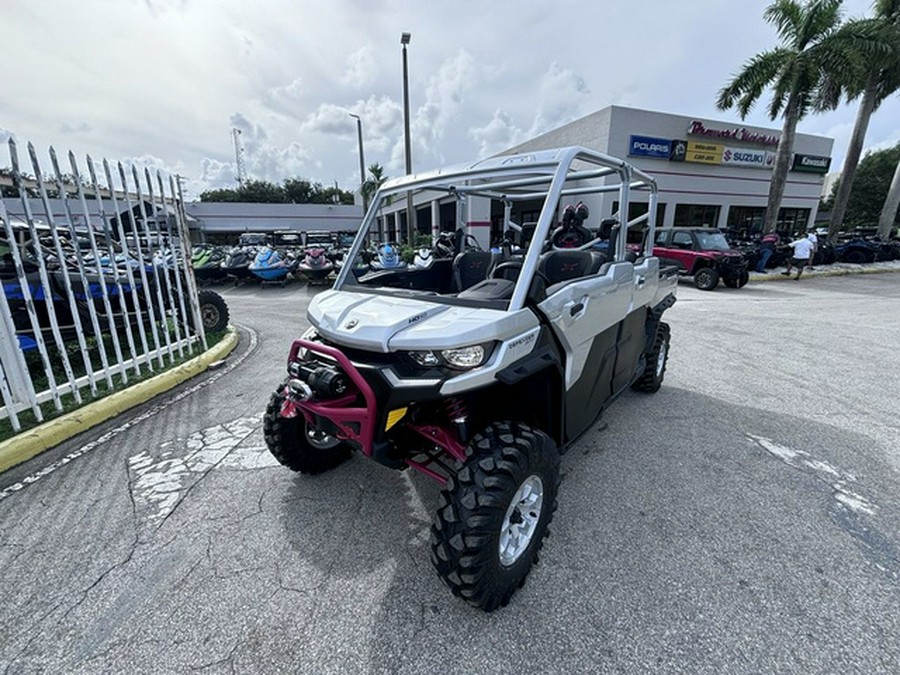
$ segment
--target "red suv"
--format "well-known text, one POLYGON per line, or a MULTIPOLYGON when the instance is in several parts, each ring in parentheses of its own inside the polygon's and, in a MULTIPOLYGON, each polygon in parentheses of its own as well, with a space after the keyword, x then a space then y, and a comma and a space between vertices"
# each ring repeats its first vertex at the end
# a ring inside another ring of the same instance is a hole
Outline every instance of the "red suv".
POLYGON ((749 280, 747 263, 740 252, 731 248, 725 237, 719 230, 712 228, 661 228, 656 231, 653 254, 659 258, 661 264, 677 265, 680 275, 692 276, 695 286, 701 290, 712 290, 716 288, 721 278, 729 288, 742 288, 749 280))

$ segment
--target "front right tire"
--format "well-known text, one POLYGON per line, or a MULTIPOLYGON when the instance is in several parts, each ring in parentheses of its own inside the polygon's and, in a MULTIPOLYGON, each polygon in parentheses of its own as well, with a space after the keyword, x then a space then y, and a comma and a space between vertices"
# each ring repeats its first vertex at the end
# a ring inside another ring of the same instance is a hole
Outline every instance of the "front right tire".
POLYGON ((440 576, 454 594, 474 606, 488 612, 507 605, 514 592, 523 585, 532 565, 536 562, 555 509, 559 478, 559 453, 551 439, 543 432, 516 422, 493 423, 471 440, 467 448, 467 459, 441 492, 439 506, 431 530, 432 562, 440 576))
POLYGON ((276 390, 270 398, 263 421, 263 429, 266 445, 277 461, 291 470, 306 474, 320 474, 335 467, 350 458, 351 450, 347 444, 336 438, 310 428, 302 413, 298 413, 296 417, 286 418, 280 415, 285 396, 276 390))

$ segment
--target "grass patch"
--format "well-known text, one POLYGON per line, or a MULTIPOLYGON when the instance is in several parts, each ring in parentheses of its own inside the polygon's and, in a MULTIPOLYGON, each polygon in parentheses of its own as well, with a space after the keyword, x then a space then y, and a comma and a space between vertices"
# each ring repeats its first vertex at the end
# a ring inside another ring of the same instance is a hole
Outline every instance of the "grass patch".
MULTIPOLYGON (((154 371, 150 372, 144 363, 141 375, 135 374, 132 368, 128 372, 128 384, 124 383, 120 375, 113 375, 111 389, 103 376, 96 378, 96 394, 92 393, 88 384, 80 390, 82 399, 80 405, 71 393, 61 395, 62 410, 57 410, 52 400, 39 405, 45 422, 59 417, 112 394, 168 371, 200 355, 203 351, 194 351, 179 358, 177 354, 171 361, 164 355, 164 366, 160 368, 158 361, 154 360, 154 371)), ((4 441, 40 425, 30 408, 19 413, 18 417, 21 428, 18 432, 13 431, 10 418, 0 419, 0 441, 4 441)), ((26 353, 26 361, 34 383, 35 390, 39 392, 48 389, 48 380, 39 354, 35 351, 26 353)), ((115 361, 111 338, 105 335, 102 343, 94 338, 88 338, 91 363, 98 369, 101 363, 100 354, 101 344, 111 362, 115 361)), ((66 347, 76 379, 85 374, 85 367, 76 341, 66 347)), ((49 357, 53 366, 54 376, 58 384, 68 383, 58 349, 49 350, 49 357)), ((227 336, 228 330, 206 333, 208 347, 211 348, 227 336)))

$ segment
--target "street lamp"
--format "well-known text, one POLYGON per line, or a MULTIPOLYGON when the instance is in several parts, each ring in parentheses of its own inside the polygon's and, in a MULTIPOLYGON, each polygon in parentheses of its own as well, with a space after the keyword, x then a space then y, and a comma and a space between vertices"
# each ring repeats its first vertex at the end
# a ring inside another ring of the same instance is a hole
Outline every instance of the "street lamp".
MULTIPOLYGON (((404 121, 404 127, 406 176, 412 175, 412 167, 410 133, 410 124, 408 76, 407 46, 410 41, 411 33, 405 32, 401 34, 403 79, 404 121)), ((412 194, 408 190, 407 195, 407 229, 408 245, 415 246, 414 236, 415 230, 412 194)))
POLYGON ((367 211, 368 207, 367 198, 364 188, 365 182, 365 167, 364 152, 362 130, 362 124, 360 116, 352 113, 347 113, 356 120, 358 136, 359 166, 360 172, 360 191, 363 203, 363 216, 367 211))

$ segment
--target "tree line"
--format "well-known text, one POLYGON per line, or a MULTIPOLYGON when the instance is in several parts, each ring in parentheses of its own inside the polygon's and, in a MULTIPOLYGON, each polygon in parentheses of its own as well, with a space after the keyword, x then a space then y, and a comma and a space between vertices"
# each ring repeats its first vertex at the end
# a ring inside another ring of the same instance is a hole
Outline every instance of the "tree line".
POLYGON ((273 203, 324 204, 333 204, 354 205, 354 193, 341 189, 337 186, 327 186, 298 177, 284 179, 280 185, 266 180, 246 180, 236 188, 221 188, 208 190, 200 193, 199 197, 201 202, 240 202, 273 203))
MULTIPOLYGON (((199 196, 200 202, 239 202, 317 204, 333 204, 354 205, 354 192, 342 190, 337 186, 327 186, 298 177, 284 179, 280 185, 265 180, 246 180, 236 188, 221 188, 204 191, 199 196)), ((362 198, 367 203, 387 177, 379 164, 375 163, 368 167, 368 175, 361 187, 362 198)))

